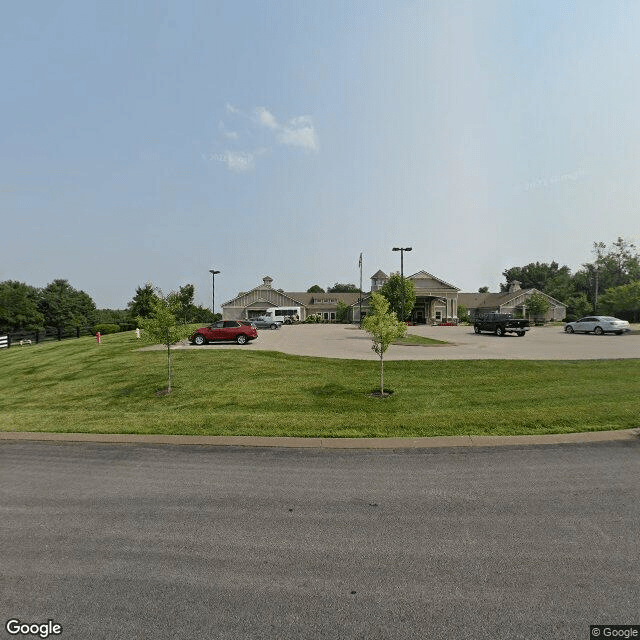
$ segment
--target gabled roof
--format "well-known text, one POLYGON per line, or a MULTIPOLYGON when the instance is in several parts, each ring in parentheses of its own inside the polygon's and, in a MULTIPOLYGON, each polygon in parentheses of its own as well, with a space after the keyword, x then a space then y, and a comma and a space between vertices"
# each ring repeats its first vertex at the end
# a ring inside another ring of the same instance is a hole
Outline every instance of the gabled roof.
POLYGON ((443 285, 447 288, 457 290, 455 291, 460 291, 459 288, 421 269, 420 271, 412 275, 405 277, 412 280, 429 278, 443 285))
POLYGON ((239 299, 255 292, 260 292, 264 295, 259 295, 257 299, 253 300, 251 304, 257 301, 258 299, 273 305, 274 306, 281 306, 274 303, 270 297, 274 295, 279 296, 283 296, 291 301, 293 306, 302 306, 302 303, 298 300, 292 297, 293 294, 274 289, 269 285, 264 283, 246 292, 241 292, 234 298, 221 304, 221 306, 230 306, 239 299))
POLYGON ((371 279, 388 279, 389 276, 381 270, 378 270, 375 274, 371 276, 371 279))

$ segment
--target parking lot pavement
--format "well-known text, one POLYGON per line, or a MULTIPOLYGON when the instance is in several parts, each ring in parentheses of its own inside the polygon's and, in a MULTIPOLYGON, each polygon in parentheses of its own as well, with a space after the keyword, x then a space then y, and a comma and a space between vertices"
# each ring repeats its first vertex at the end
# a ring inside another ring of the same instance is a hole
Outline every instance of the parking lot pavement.
MULTIPOLYGON (((476 336, 471 326, 442 327, 421 325, 408 327, 408 333, 446 341, 445 345, 418 345, 406 346, 392 345, 385 355, 385 360, 504 359, 549 360, 577 360, 602 359, 640 358, 640 332, 636 325, 630 334, 597 336, 588 334, 565 334, 562 326, 544 327, 533 327, 523 338, 512 335, 501 337, 485 333, 476 336)), ((301 325, 284 326, 278 330, 260 330, 258 339, 242 346, 231 343, 220 343, 197 347, 184 343, 176 348, 197 349, 220 349, 269 350, 295 355, 349 359, 375 360, 379 358, 371 349, 372 342, 368 334, 354 325, 301 325)))

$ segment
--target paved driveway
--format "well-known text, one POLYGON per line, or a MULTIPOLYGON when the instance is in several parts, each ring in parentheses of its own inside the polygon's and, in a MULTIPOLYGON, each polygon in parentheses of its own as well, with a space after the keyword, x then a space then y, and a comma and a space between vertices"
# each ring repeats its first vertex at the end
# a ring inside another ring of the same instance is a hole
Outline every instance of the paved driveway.
MULTIPOLYGON (((447 345, 421 346, 391 346, 385 356, 386 360, 488 359, 541 359, 564 360, 640 358, 640 333, 637 329, 630 334, 597 336, 585 334, 565 334, 562 327, 534 327, 522 338, 510 335, 500 338, 492 334, 475 334, 470 326, 448 327, 414 326, 409 328, 409 333, 447 341, 447 345)), ((375 360, 377 356, 371 349, 371 337, 357 327, 349 325, 303 325, 283 326, 279 331, 260 330, 258 339, 242 347, 229 343, 220 343, 199 347, 182 345, 177 348, 215 349, 224 348, 258 350, 272 350, 290 354, 333 358, 375 360)))

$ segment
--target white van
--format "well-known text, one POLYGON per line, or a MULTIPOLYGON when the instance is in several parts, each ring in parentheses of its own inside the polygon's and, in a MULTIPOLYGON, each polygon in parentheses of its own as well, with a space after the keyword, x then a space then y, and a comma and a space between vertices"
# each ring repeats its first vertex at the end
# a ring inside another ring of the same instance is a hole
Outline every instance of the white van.
POLYGON ((284 324, 290 324, 295 320, 300 320, 301 316, 301 307, 275 307, 266 309, 265 315, 284 324))

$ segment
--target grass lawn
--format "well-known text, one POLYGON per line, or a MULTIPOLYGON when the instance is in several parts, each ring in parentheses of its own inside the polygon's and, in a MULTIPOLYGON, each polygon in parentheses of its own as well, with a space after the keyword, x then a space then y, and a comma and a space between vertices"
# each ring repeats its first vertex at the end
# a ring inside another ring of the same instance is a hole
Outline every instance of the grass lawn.
POLYGON ((431 338, 410 334, 406 334, 405 336, 397 340, 392 344, 401 345, 440 345, 449 344, 447 341, 439 340, 431 338))
POLYGON ((379 384, 379 364, 374 361, 339 360, 292 356, 274 352, 222 349, 174 351, 174 392, 161 398, 155 394, 167 385, 166 351, 139 351, 133 332, 104 336, 100 346, 90 337, 0 351, 0 431, 64 431, 75 432, 344 437, 457 435, 464 434, 533 434, 628 428, 640 426, 640 360, 578 361, 392 361, 385 363, 385 382, 394 393, 388 400, 367 397, 379 384))

